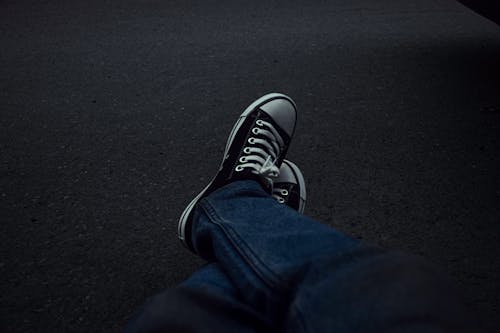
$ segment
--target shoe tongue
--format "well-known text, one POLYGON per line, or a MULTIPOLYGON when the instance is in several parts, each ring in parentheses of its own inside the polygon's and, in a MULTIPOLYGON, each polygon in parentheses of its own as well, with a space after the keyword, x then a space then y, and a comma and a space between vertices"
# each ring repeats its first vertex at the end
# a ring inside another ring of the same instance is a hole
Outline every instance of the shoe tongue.
POLYGON ((273 189, 273 184, 272 180, 266 177, 258 177, 259 179, 259 183, 261 184, 265 191, 271 194, 273 189))

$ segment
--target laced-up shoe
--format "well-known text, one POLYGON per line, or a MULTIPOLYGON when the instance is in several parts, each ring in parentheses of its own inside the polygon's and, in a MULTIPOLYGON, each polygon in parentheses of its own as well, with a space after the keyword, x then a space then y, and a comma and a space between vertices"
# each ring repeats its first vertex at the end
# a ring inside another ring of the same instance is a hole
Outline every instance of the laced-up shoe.
POLYGON ((304 212, 306 200, 306 190, 305 181, 302 173, 298 166, 292 162, 285 159, 280 168, 279 176, 273 180, 273 192, 272 196, 279 202, 287 205, 302 214, 304 212))
POLYGON ((231 182, 238 180, 253 179, 260 182, 265 190, 272 194, 273 178, 279 177, 279 171, 294 133, 297 116, 296 107, 292 99, 285 95, 277 93, 270 93, 256 100, 242 113, 234 126, 227 141, 222 162, 218 172, 210 182, 190 203, 183 212, 180 218, 178 228, 178 236, 182 243, 189 249, 194 252, 191 242, 191 228, 193 211, 196 204, 204 197, 221 187, 231 182))

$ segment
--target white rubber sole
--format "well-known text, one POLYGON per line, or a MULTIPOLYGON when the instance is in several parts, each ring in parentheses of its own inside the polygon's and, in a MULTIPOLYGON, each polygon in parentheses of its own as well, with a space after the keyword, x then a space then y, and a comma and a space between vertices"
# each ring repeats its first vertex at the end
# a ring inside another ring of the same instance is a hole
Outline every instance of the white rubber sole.
MULTIPOLYGON (((278 98, 283 98, 291 102, 294 106, 296 108, 294 101, 289 97, 283 94, 277 93, 270 93, 261 97, 248 106, 240 116, 236 123, 233 127, 226 144, 223 159, 218 170, 222 169, 228 150, 232 143, 237 132, 240 128, 247 115, 251 113, 256 108, 266 103, 278 98)), ((186 225, 195 206, 215 180, 217 176, 217 174, 208 184, 188 205, 181 214, 178 225, 178 237, 185 247, 193 251, 195 249, 190 248, 186 239, 186 225)))

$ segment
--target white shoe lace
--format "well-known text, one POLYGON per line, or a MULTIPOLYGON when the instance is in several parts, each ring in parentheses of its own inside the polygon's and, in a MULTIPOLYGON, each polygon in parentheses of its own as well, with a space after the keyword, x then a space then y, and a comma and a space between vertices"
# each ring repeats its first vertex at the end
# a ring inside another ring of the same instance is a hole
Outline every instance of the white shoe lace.
POLYGON ((250 137, 247 142, 253 145, 244 147, 243 152, 245 155, 240 157, 239 164, 234 168, 238 173, 246 169, 251 169, 251 172, 270 180, 278 176, 279 174, 279 169, 275 164, 280 152, 284 146, 284 141, 272 124, 260 119, 255 122, 260 127, 254 127, 252 130, 253 135, 261 137, 250 137))

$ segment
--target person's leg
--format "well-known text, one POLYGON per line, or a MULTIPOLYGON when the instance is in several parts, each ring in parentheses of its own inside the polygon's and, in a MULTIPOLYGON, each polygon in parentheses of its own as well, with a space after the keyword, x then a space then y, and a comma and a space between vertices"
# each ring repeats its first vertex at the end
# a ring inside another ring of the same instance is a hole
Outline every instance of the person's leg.
POLYGON ((466 318, 461 302, 447 278, 442 275, 420 258, 382 250, 362 243, 280 204, 269 195, 258 182, 249 180, 233 182, 215 191, 200 201, 195 208, 191 233, 194 250, 204 258, 217 261, 244 301, 279 329, 295 332, 323 332, 327 331, 344 332, 424 332, 461 331, 466 318))
POLYGON ((283 162, 295 129, 296 115, 295 105, 289 97, 281 94, 268 94, 255 101, 241 114, 228 139, 219 171, 209 184, 195 197, 182 213, 178 227, 179 239, 190 250, 211 261, 217 262, 218 269, 200 273, 184 285, 169 291, 167 296, 158 298, 158 304, 149 308, 166 323, 185 324, 176 326, 176 332, 186 327, 200 331, 218 331, 218 318, 236 318, 236 323, 246 323, 247 318, 256 318, 254 322, 267 323, 257 331, 263 331, 271 327, 273 331, 286 330, 292 332, 424 332, 461 331, 465 326, 460 326, 466 317, 449 281, 421 259, 383 250, 363 244, 329 227, 297 213, 303 210, 304 196, 299 181, 276 192, 272 183, 293 178, 287 177, 280 179, 282 165, 289 165, 289 175, 295 174, 293 165, 283 162), (296 202, 295 210, 279 203, 271 195, 283 202, 290 189, 292 193, 289 203, 296 202), (230 313, 235 307, 239 310, 234 316, 230 313), (219 282, 222 275, 224 283, 219 282))

